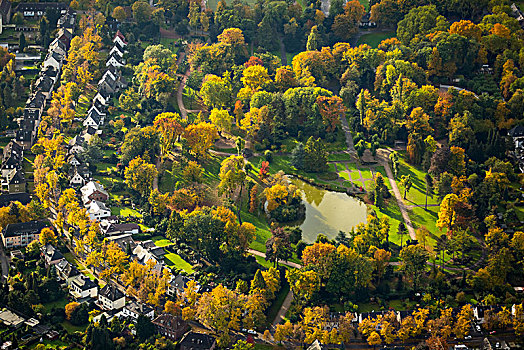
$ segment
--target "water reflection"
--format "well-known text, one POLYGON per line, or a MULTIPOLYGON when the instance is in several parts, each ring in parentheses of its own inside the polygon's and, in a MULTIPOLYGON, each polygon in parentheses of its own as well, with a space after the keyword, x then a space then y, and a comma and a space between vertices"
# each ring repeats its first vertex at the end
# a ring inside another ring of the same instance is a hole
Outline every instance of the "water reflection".
POLYGON ((302 198, 306 207, 306 215, 305 220, 299 225, 303 232, 303 240, 307 242, 314 242, 318 234, 322 233, 331 239, 336 237, 339 231, 348 232, 353 227, 360 223, 366 222, 367 212, 365 204, 359 200, 346 194, 324 190, 308 184, 303 181, 296 178, 291 178, 290 181, 298 187, 302 193, 302 198))

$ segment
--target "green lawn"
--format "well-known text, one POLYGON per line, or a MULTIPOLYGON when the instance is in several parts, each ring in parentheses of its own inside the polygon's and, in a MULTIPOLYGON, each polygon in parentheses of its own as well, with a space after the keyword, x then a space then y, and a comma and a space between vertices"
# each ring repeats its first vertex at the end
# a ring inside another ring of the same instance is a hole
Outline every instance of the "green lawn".
MULTIPOLYGON (((368 206, 372 208, 376 211, 379 218, 386 216, 389 218, 390 228, 389 241, 394 243, 399 246, 401 242, 401 237, 398 233, 398 226, 400 222, 403 222, 403 219, 400 210, 394 196, 387 200, 387 207, 383 208, 379 208, 373 205, 368 206)), ((409 239, 409 235, 405 234, 402 238, 402 243, 405 244, 406 240, 409 239)))
POLYGON ((30 347, 33 349, 39 344, 41 344, 45 345, 45 349, 64 349, 69 347, 71 345, 70 344, 57 340, 50 341, 46 339, 44 339, 42 340, 44 341, 33 344, 34 346, 30 347))
POLYGON ((193 273, 194 271, 191 264, 190 264, 180 257, 178 254, 174 253, 170 253, 165 255, 166 263, 168 266, 175 267, 179 269, 183 270, 188 273, 193 273))
POLYGON ((338 174, 340 175, 338 176, 346 180, 349 180, 349 176, 347 172, 339 172, 338 174))
POLYGON ((328 161, 351 161, 352 159, 352 157, 347 153, 336 153, 332 154, 329 154, 328 157, 328 161))
POLYGON ((363 179, 371 179, 372 177, 372 176, 371 172, 369 168, 364 168, 366 169, 361 169, 360 171, 362 175, 363 179))
POLYGON ((155 243, 155 245, 159 247, 163 247, 168 246, 173 244, 171 241, 162 236, 155 236, 150 239, 155 243))
MULTIPOLYGON (((404 192, 404 188, 400 184, 400 180, 403 175, 410 175, 412 180, 413 184, 411 188, 406 197, 405 204, 410 205, 416 204, 420 205, 425 203, 425 192, 426 194, 425 177, 426 173, 420 169, 409 164, 403 159, 401 159, 397 181, 397 185, 403 196, 404 192)), ((439 204, 439 201, 436 195, 428 194, 428 204, 439 204)))
POLYGON ((354 180, 359 180, 361 177, 359 172, 357 171, 352 171, 350 175, 351 175, 351 179, 354 180))
POLYGON ((243 222, 248 222, 252 224, 256 227, 256 239, 251 243, 250 248, 261 252, 266 252, 266 245, 265 247, 266 242, 271 236, 270 228, 265 219, 261 219, 254 215, 250 213, 242 211, 241 216, 243 222))
POLYGON ((397 36, 395 32, 375 32, 377 33, 372 33, 363 35, 358 39, 357 44, 357 45, 366 44, 370 45, 373 48, 377 48, 378 46, 383 40, 397 36))
POLYGON ((389 181, 385 170, 383 166, 378 166, 373 169, 374 175, 375 173, 379 173, 383 176, 384 180, 385 183, 388 189, 391 189, 391 185, 390 181, 389 181))
POLYGON ((86 329, 88 325, 88 324, 81 326, 75 326, 68 322, 69 321, 65 321, 61 323, 64 328, 67 332, 71 334, 78 331, 80 332, 84 332, 86 329))
POLYGON ((142 214, 138 212, 138 211, 131 208, 125 207, 120 207, 114 206, 112 207, 111 208, 111 214, 113 215, 117 215, 125 217, 131 216, 136 217, 142 217, 142 214))
POLYGON ((63 309, 68 302, 65 298, 63 298, 56 301, 44 304, 43 304, 45 308, 45 311, 48 312, 52 309, 54 308, 58 308, 63 309))

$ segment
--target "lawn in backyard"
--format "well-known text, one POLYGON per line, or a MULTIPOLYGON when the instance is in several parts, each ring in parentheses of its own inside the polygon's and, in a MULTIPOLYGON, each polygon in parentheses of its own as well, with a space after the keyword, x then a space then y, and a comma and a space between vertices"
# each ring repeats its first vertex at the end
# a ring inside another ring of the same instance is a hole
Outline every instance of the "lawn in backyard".
POLYGON ((367 34, 362 35, 357 41, 357 45, 366 44, 370 45, 373 48, 377 48, 378 46, 383 40, 391 38, 396 36, 396 32, 390 31, 392 32, 378 32, 367 34))
POLYGON ((46 312, 50 312, 51 309, 55 308, 64 309, 66 304, 69 302, 64 297, 60 299, 49 303, 43 304, 44 307, 46 312))
POLYGON ((155 245, 159 247, 163 247, 168 246, 174 244, 169 240, 167 239, 163 236, 155 236, 150 239, 155 243, 155 245))
POLYGON ((165 257, 166 261, 165 261, 168 266, 177 268, 182 270, 188 273, 193 273, 194 271, 191 264, 190 264, 177 254, 175 253, 169 253, 165 255, 165 257))
POLYGON ((65 321, 61 323, 61 324, 68 333, 71 334, 78 331, 79 332, 84 332, 89 324, 85 323, 87 324, 80 326, 76 326, 72 325, 69 321, 65 321))
POLYGON ((127 207, 120 207, 114 206, 112 207, 111 208, 111 214, 114 215, 126 217, 130 216, 135 217, 142 217, 142 214, 137 211, 137 210, 127 207))

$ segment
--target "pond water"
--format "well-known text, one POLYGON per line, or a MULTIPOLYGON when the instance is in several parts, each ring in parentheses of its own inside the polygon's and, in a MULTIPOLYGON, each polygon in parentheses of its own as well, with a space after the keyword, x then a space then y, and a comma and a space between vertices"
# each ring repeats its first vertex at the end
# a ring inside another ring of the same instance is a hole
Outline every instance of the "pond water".
POLYGON ((325 190, 311 185, 297 178, 290 178, 290 181, 298 187, 302 193, 302 199, 306 207, 306 215, 305 219, 300 225, 304 242, 310 243, 315 241, 319 233, 326 235, 329 239, 334 239, 340 231, 349 232, 351 228, 360 223, 365 223, 367 216, 367 209, 365 204, 357 198, 342 193, 325 190))

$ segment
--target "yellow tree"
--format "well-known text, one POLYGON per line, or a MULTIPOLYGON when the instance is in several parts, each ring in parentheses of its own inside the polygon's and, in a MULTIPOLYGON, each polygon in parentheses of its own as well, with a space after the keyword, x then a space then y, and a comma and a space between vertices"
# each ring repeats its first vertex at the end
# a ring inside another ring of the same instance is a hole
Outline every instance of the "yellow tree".
POLYGON ((455 211, 456 204, 460 201, 457 195, 452 193, 445 196, 440 206, 440 209, 438 215, 438 219, 436 225, 441 230, 445 227, 448 231, 448 235, 451 234, 453 228, 455 223, 456 217, 456 209, 455 211))
POLYGON ((42 229, 40 233, 39 238, 40 243, 44 246, 47 244, 56 245, 57 243, 57 238, 54 232, 51 228, 45 227, 47 228, 42 229))
POLYGON ((179 136, 183 134, 184 130, 184 126, 185 122, 183 121, 178 113, 166 112, 160 114, 156 116, 154 121, 154 125, 159 132, 160 136, 160 150, 162 156, 166 156, 173 148, 179 136))
POLYGON ((237 215, 240 222, 241 222, 240 214, 242 198, 242 191, 246 177, 246 173, 244 169, 244 157, 232 155, 222 161, 219 174, 220 182, 218 186, 218 192, 220 195, 227 194, 229 198, 233 198, 236 193, 237 211, 237 215))
POLYGON ((158 175, 158 171, 154 165, 146 162, 139 156, 130 161, 124 172, 125 180, 126 184, 132 189, 136 191, 140 194, 145 197, 149 197, 152 189, 153 183, 154 178, 158 175))
POLYGON ((228 132, 228 134, 231 130, 232 125, 233 121, 233 117, 229 114, 227 110, 218 109, 214 108, 211 112, 209 117, 211 122, 216 126, 220 134, 223 132, 228 132))
POLYGON ((459 314, 457 315, 457 319, 454 326, 453 331, 457 338, 462 339, 467 335, 468 335, 470 330, 473 319, 473 310, 471 305, 464 305, 461 310, 459 314))
POLYGON ((265 88, 271 81, 267 70, 265 67, 258 65, 254 65, 244 69, 243 74, 242 81, 245 88, 249 89, 252 94, 265 88))
POLYGON ((218 133, 216 128, 213 124, 202 122, 198 124, 191 124, 185 129, 184 136, 188 142, 190 148, 194 155, 198 158, 203 157, 207 157, 207 152, 213 145, 215 141, 218 137, 218 133))

